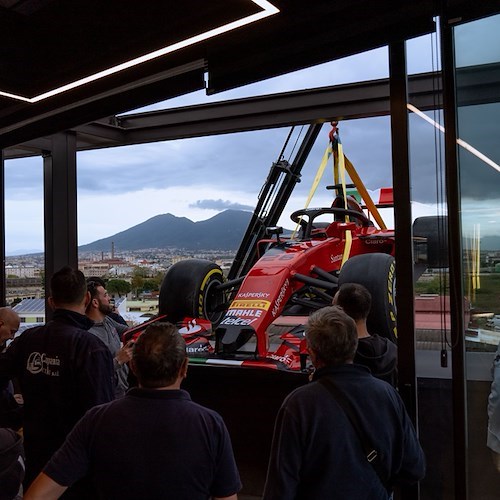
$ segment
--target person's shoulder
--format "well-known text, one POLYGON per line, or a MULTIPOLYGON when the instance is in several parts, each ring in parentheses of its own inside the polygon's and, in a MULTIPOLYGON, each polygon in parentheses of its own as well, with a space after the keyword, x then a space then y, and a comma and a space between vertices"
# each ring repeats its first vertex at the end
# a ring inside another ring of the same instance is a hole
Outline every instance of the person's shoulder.
POLYGON ((397 344, 390 339, 386 337, 383 337, 377 334, 374 334, 376 335, 371 336, 376 338, 378 342, 382 343, 387 346, 392 350, 396 350, 397 352, 397 344))
POLYGON ((388 400, 392 400, 393 404, 397 407, 404 407, 404 404, 396 388, 387 380, 374 376, 370 374, 370 378, 365 385, 363 389, 366 393, 380 400, 381 401, 385 399, 388 400))
POLYGON ((130 328, 129 326, 123 318, 119 315, 115 313, 108 313, 106 317, 113 322, 114 325, 117 325, 117 328, 123 329, 127 329, 130 328))
POLYGON ((32 336, 32 335, 36 335, 42 332, 46 331, 50 323, 49 321, 49 323, 41 324, 24 329, 20 334, 15 337, 15 339, 22 339, 20 338, 26 339, 32 336))
MULTIPOLYGON (((112 412, 111 413, 109 418, 114 414, 114 411, 118 409, 120 412, 120 406, 123 406, 123 397, 115 400, 93 406, 86 411, 82 419, 82 422, 87 423, 91 422, 102 421, 101 419, 106 419, 108 412, 112 412)), ((115 417, 113 416, 113 422, 115 422, 115 417)))
POLYGON ((42 325, 38 325, 33 327, 27 328, 17 335, 15 337, 11 343, 8 346, 5 352, 12 351, 16 349, 22 349, 27 348, 28 350, 33 343, 38 341, 36 340, 41 338, 41 337, 47 329, 47 323, 42 325))
POLYGON ((200 417, 206 421, 211 421, 214 425, 219 426, 225 427, 225 422, 221 414, 214 410, 196 402, 189 398, 183 398, 185 404, 189 405, 189 410, 192 414, 196 414, 200 417))
POLYGON ((190 399, 190 397, 185 399, 185 403, 189 405, 190 410, 195 413, 217 420, 223 421, 222 417, 217 411, 205 406, 190 399))
POLYGON ((370 353, 373 355, 380 355, 384 354, 397 355, 397 345, 389 339, 381 336, 377 334, 372 334, 367 337, 363 337, 358 340, 358 347, 357 352, 366 353, 370 353))
POLYGON ((396 347, 396 345, 392 341, 385 337, 383 337, 377 334, 371 334, 367 337, 365 337, 358 339, 358 343, 376 344, 385 345, 392 345, 396 347))
POLYGON ((318 395, 323 390, 320 383, 316 380, 305 384, 296 388, 289 393, 285 398, 283 402, 283 407, 291 407, 297 405, 307 405, 309 401, 317 399, 318 395))
POLYGON ((126 331, 129 327, 119 322, 112 317, 108 314, 109 315, 106 315, 102 323, 106 323, 112 327, 119 333, 126 331))
POLYGON ((109 352, 109 350, 105 344, 100 338, 90 331, 75 327, 74 326, 70 332, 68 329, 68 333, 71 338, 72 343, 82 350, 97 351, 104 351, 109 352))

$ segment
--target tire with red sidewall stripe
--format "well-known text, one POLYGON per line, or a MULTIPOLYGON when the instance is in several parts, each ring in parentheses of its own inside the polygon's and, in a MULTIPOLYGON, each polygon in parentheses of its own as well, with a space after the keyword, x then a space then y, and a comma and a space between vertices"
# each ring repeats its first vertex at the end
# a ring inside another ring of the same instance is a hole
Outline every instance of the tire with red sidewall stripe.
POLYGON ((162 282, 159 299, 159 314, 166 314, 169 321, 174 323, 186 317, 209 319, 214 326, 220 322, 225 312, 218 307, 225 302, 224 293, 216 289, 224 280, 221 268, 213 262, 200 259, 188 259, 173 264, 167 271, 162 282))
POLYGON ((372 303, 370 313, 366 323, 370 333, 386 337, 396 343, 397 337, 395 292, 395 259, 391 255, 380 253, 373 253, 354 256, 346 261, 340 272, 339 279, 339 286, 345 283, 357 283, 366 287, 372 295, 372 303))

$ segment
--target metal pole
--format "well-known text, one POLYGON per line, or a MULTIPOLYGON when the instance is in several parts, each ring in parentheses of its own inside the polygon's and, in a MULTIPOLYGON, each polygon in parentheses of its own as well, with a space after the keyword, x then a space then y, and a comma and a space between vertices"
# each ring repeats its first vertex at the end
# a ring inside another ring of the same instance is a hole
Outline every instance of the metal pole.
MULTIPOLYGON (((395 249, 396 267, 396 300, 398 309, 406 314, 399 314, 397 320, 398 332, 405 332, 398 336, 398 374, 399 390, 408 412, 416 428, 418 428, 417 397, 415 363, 415 328, 414 307, 412 225, 408 129, 406 52, 404 40, 389 45, 392 156, 393 174, 395 231, 397 242, 395 249)), ((419 489, 416 485, 401 487, 401 494, 403 499, 419 499, 419 489)))
POLYGON ((466 499, 468 495, 467 430, 465 353, 464 334, 465 330, 463 305, 464 299, 462 276, 462 255, 460 185, 460 178, 458 166, 457 139, 457 117, 453 28, 448 22, 447 17, 443 15, 440 19, 441 51, 443 82, 443 105, 445 133, 445 165, 448 217, 448 243, 449 265, 452 354, 452 376, 454 465, 455 499, 466 499))
POLYGON ((71 132, 58 133, 52 137, 52 151, 44 156, 44 185, 45 271, 46 309, 47 322, 51 316, 51 312, 48 307, 47 300, 50 290, 49 283, 54 272, 67 264, 76 269, 78 265, 77 238, 77 207, 76 184, 76 135, 71 132))

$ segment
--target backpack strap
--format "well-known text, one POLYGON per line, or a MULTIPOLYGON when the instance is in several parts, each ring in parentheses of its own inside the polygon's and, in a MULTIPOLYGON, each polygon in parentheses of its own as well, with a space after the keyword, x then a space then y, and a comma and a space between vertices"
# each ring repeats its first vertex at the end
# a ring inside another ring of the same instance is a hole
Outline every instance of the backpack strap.
POLYGON ((381 454, 373 445, 365 429, 362 425, 358 414, 354 409, 351 403, 344 393, 334 382, 330 377, 322 377, 317 380, 331 393, 333 397, 342 409, 350 422, 360 441, 367 460, 372 466, 385 489, 390 493, 392 489, 390 486, 389 481, 382 469, 381 464, 381 454))

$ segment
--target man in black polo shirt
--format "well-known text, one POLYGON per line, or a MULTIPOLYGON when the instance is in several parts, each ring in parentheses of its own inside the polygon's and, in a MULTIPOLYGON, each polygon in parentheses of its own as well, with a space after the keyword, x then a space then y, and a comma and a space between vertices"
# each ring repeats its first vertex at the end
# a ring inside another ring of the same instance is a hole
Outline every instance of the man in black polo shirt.
POLYGON ((136 342, 130 366, 139 380, 139 387, 129 390, 125 396, 111 403, 91 409, 79 422, 62 447, 57 451, 26 494, 25 500, 57 498, 74 481, 90 472, 99 492, 100 498, 127 500, 169 499, 178 500, 236 499, 241 485, 228 432, 220 415, 191 401, 189 394, 179 387, 186 376, 188 363, 185 342, 174 326, 166 322, 150 325, 136 342))
POLYGON ((114 378, 112 357, 106 346, 86 330, 94 323, 85 316, 85 309, 89 299, 85 277, 80 271, 65 267, 53 275, 50 285, 51 293, 48 302, 54 310, 53 319, 44 325, 28 329, 15 339, 0 358, 0 377, 17 377, 24 399, 24 440, 26 455, 26 486, 38 475, 51 456, 59 447, 78 420, 93 406, 113 400, 114 378))

